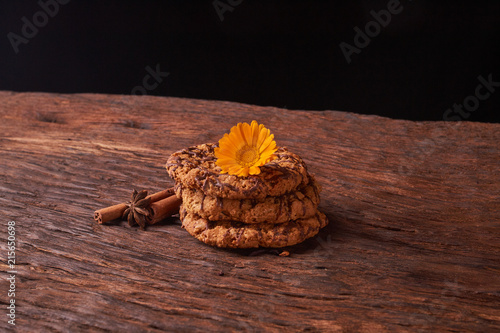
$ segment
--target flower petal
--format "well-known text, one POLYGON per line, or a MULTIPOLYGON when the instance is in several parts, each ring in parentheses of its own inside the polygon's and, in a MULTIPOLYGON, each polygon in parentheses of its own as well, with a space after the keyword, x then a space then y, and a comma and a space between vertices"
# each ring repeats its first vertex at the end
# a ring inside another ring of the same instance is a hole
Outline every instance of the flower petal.
POLYGON ((257 166, 253 166, 249 168, 249 174, 253 175, 257 175, 260 174, 261 171, 259 167, 257 166))
POLYGON ((259 126, 258 124, 254 119, 251 124, 251 129, 252 141, 251 146, 253 147, 257 147, 257 145, 259 134, 259 126))
POLYGON ((259 130, 259 134, 256 146, 260 149, 260 148, 265 140, 268 136, 269 134, 269 130, 264 128, 263 128, 259 130))
MULTIPOLYGON (((262 152, 265 151, 271 146, 270 150, 271 149, 273 149, 272 146, 270 145, 274 142, 274 135, 270 134, 272 135, 268 136, 260 147, 259 149, 261 153, 262 152)), ((274 144, 275 146, 275 143, 274 144)))

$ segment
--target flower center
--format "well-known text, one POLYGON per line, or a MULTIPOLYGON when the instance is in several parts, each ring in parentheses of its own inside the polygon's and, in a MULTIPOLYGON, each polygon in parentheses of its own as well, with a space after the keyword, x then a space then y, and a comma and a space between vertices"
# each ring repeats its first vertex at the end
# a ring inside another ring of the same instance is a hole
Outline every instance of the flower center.
POLYGON ((259 158, 259 153, 256 147, 246 145, 236 152, 236 156, 237 162, 241 165, 246 167, 254 165, 258 160, 259 158))

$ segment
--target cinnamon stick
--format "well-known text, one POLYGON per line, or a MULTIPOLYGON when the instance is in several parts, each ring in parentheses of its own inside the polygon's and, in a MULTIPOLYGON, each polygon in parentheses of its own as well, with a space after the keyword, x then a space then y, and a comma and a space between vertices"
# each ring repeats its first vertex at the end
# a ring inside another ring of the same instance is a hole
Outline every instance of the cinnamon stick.
POLYGON ((122 217, 124 211, 126 210, 127 206, 126 204, 122 203, 123 204, 119 204, 101 209, 94 212, 94 218, 97 223, 102 224, 122 217))
MULTIPOLYGON (((127 203, 122 203, 112 206, 108 207, 98 210, 94 212, 94 218, 97 223, 101 224, 106 223, 113 220, 121 218, 124 212, 127 208, 127 203)), ((147 196, 147 198, 151 198, 152 203, 163 200, 163 199, 174 196, 175 192, 173 187, 147 196)))
POLYGON ((150 206, 152 209, 152 217, 148 224, 154 224, 161 221, 166 218, 169 217, 178 212, 180 206, 182 202, 182 200, 173 194, 172 196, 166 198, 152 203, 150 206))
POLYGON ((152 203, 166 198, 169 197, 170 197, 175 194, 174 187, 172 187, 162 191, 152 194, 147 197, 146 198, 150 197, 152 203))

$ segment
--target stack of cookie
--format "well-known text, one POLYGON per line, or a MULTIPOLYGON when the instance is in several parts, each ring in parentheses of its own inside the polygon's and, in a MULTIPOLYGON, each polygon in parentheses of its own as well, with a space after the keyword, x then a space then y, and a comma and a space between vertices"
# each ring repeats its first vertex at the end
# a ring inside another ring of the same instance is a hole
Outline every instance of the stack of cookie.
POLYGON ((300 157, 290 152, 285 148, 280 148, 276 151, 274 160, 261 167, 261 174, 243 177, 219 173, 221 169, 217 166, 214 151, 216 144, 203 144, 176 152, 168 159, 166 167, 169 174, 176 182, 176 194, 183 202, 180 211, 182 226, 193 236, 205 243, 213 246, 233 248, 282 247, 297 244, 314 235, 328 223, 326 216, 318 210, 320 186, 307 171, 305 164, 300 157))

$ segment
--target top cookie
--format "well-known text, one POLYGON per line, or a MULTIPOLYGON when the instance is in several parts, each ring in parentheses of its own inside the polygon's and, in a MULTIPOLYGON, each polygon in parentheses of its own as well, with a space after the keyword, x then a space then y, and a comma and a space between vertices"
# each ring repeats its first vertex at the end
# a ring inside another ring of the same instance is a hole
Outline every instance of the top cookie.
POLYGON ((275 154, 277 158, 262 167, 260 175, 253 175, 242 177, 220 173, 222 169, 215 164, 216 159, 214 153, 215 144, 202 144, 173 153, 168 159, 166 167, 170 176, 183 187, 199 189, 210 196, 233 199, 262 199, 268 196, 280 196, 294 190, 300 185, 307 185, 308 179, 306 165, 299 156, 290 152, 285 148, 279 148, 275 154))

